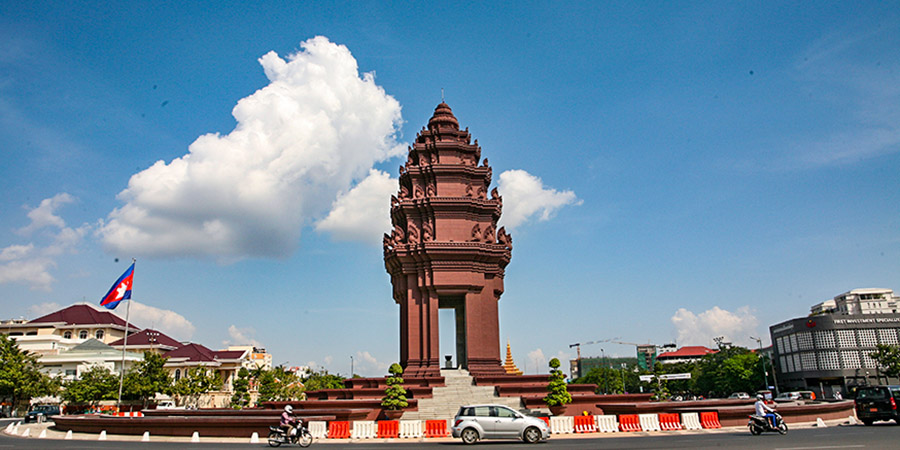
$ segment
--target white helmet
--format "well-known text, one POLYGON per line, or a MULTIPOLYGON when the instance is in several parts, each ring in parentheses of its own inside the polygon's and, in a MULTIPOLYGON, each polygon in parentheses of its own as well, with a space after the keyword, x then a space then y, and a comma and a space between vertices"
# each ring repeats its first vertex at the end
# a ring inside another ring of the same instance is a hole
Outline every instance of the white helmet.
POLYGON ((288 414, 292 414, 293 408, 291 405, 287 405, 284 407, 284 411, 288 413, 288 414))
POLYGON ((761 394, 757 394, 756 396, 757 400, 763 400, 764 398, 765 397, 761 394))

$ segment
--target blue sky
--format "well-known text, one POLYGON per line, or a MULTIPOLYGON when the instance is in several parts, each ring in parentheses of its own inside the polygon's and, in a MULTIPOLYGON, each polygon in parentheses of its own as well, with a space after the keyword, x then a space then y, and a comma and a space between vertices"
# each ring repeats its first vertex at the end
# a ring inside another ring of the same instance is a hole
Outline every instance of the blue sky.
MULTIPOLYGON (((352 355, 357 373, 380 376, 398 356, 398 315, 380 250, 380 233, 405 149, 444 95, 463 127, 468 127, 492 164, 515 245, 500 306, 502 340, 510 339, 520 369, 544 372, 550 356, 574 357, 573 342, 616 338, 624 342, 711 346, 716 335, 748 346, 772 324, 806 314, 811 305, 858 287, 900 288, 900 9, 890 2, 726 2, 628 3, 293 2, 246 5, 241 2, 36 2, 0 4, 0 318, 33 317, 76 301, 96 302, 136 257, 134 321, 215 348, 254 341, 270 349, 277 363, 315 364, 347 375, 352 355)), ((634 354, 628 345, 603 344, 583 348, 583 354, 634 354)))

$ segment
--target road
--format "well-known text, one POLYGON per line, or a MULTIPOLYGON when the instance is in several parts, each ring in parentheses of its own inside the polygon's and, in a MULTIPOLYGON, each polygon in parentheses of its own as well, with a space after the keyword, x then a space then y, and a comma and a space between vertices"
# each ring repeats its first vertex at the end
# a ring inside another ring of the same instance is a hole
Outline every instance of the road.
MULTIPOLYGON (((674 433, 638 436, 621 434, 609 435, 597 434, 575 438, 555 436, 545 444, 532 445, 511 441, 487 441, 480 443, 475 447, 514 449, 566 448, 571 449, 703 449, 722 448, 733 449, 801 450, 882 449, 897 448, 900 441, 900 427, 891 423, 879 423, 874 426, 833 426, 825 428, 813 428, 793 429, 787 435, 767 434, 752 437, 745 429, 732 429, 690 434, 674 433)), ((265 443, 256 444, 242 443, 233 444, 217 443, 152 442, 148 443, 83 440, 52 440, 31 438, 27 439, 12 437, 0 433, 0 448, 33 449, 120 449, 127 448, 178 449, 185 448, 208 449, 218 448, 233 449, 257 449, 268 448, 265 443)), ((443 448, 464 446, 460 441, 409 441, 398 440, 391 442, 348 442, 319 441, 310 448, 345 449, 371 449, 384 450, 394 448, 443 448)), ((0 426, 5 427, 8 421, 0 421, 0 426)))

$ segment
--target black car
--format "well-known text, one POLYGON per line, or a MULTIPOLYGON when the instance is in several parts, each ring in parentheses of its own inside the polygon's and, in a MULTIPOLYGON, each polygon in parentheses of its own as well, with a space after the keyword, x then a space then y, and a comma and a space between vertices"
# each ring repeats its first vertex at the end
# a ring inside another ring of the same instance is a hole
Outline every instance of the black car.
POLYGON ((38 416, 43 416, 44 420, 48 420, 49 416, 55 415, 59 415, 60 411, 59 406, 55 405, 40 405, 35 407, 25 415, 24 420, 25 423, 32 421, 38 422, 38 416))
POLYGON ((898 402, 900 402, 900 386, 866 386, 858 389, 856 395, 855 404, 857 416, 865 425, 871 425, 874 421, 881 420, 894 420, 900 425, 900 412, 898 412, 898 402))

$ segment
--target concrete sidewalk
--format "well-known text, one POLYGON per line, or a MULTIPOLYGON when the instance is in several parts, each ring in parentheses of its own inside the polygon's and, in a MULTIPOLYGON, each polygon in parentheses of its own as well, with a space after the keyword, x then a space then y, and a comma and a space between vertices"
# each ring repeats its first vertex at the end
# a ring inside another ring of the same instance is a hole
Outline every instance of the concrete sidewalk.
MULTIPOLYGON (((550 439, 594 439, 617 438, 636 438, 652 436, 680 435, 747 432, 747 426, 734 426, 714 429, 642 432, 588 433, 570 433, 556 434, 550 439)), ((14 435, 4 429, 3 433, 9 436, 30 439, 68 439, 83 441, 98 441, 101 435, 95 433, 73 433, 67 438, 67 432, 52 429, 53 423, 27 424, 18 422, 18 432, 14 435), (45 438, 39 437, 43 431, 45 438), (27 437, 22 437, 27 432, 27 437)), ((405 439, 393 438, 385 439, 381 438, 369 439, 318 439, 313 442, 317 444, 342 443, 340 444, 357 443, 412 444, 423 442, 453 442, 459 440, 449 437, 442 438, 417 438, 405 439)), ((198 443, 222 443, 233 444, 252 443, 251 437, 244 438, 210 437, 199 436, 198 443)), ((148 437, 150 442, 193 443, 192 437, 152 435, 148 437)), ((120 435, 106 434, 106 440, 121 442, 142 442, 143 436, 135 435, 120 435)), ((827 427, 861 425, 851 418, 827 421, 823 422, 827 427)), ((802 429, 817 428, 817 422, 789 424, 790 429, 802 429)), ((258 436, 258 443, 266 443, 266 436, 258 436)))

